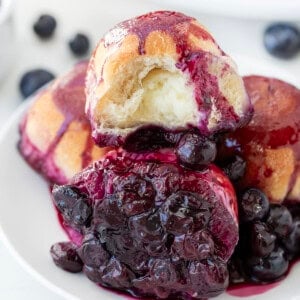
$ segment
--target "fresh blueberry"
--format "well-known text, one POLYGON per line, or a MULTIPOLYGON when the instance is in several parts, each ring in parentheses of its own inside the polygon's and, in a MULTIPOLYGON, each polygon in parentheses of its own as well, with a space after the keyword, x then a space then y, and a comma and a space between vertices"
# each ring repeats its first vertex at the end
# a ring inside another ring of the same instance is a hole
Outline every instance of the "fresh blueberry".
POLYGON ((289 254, 293 255, 298 254, 300 253, 300 221, 295 221, 293 225, 293 228, 291 232, 287 238, 282 240, 285 247, 289 254))
POLYGON ((34 69, 25 73, 22 77, 20 81, 19 87, 22 95, 25 98, 31 95, 40 88, 47 83, 55 78, 53 74, 50 72, 46 70, 42 69, 34 69))
POLYGON ((195 133, 186 133, 181 139, 177 147, 177 155, 180 161, 185 165, 191 167, 199 165, 206 165, 215 160, 217 152, 215 143, 207 138, 199 135, 195 133))
POLYGON ((51 255, 54 262, 57 266, 65 270, 73 273, 77 273, 82 271, 83 264, 80 258, 77 253, 76 248, 76 246, 70 242, 60 242, 62 243, 57 243, 52 246, 50 250, 51 255))
POLYGON ((265 223, 259 222, 255 222, 252 227, 251 234, 251 245, 253 254, 260 257, 264 257, 268 255, 274 250, 276 237, 269 229, 265 223))
POLYGON ((244 159, 237 155, 235 155, 230 161, 226 162, 225 167, 224 165, 223 169, 225 173, 229 178, 230 180, 235 181, 236 181, 240 179, 244 176, 246 168, 246 162, 244 159))
POLYGON ((262 283, 271 282, 278 279, 285 274, 288 269, 289 264, 284 251, 282 248, 279 247, 273 251, 270 255, 264 258, 254 256, 247 259, 246 264, 246 272, 250 279, 253 281, 262 283))
POLYGON ((48 38, 52 36, 54 32, 57 25, 57 23, 54 17, 50 15, 46 14, 42 15, 41 15, 38 20, 34 23, 33 28, 35 32, 39 37, 44 38, 48 38))
POLYGON ((292 216, 290 212, 285 206, 277 204, 272 204, 270 207, 269 215, 267 219, 267 222, 274 232, 278 237, 283 238, 287 237, 288 235, 291 231, 293 227, 293 221, 292 216))
POLYGON ((85 35, 80 33, 77 33, 69 42, 69 46, 72 52, 77 56, 82 56, 86 54, 87 54, 88 51, 90 46, 89 38, 85 35))
POLYGON ((291 58, 297 54, 300 49, 300 31, 294 26, 290 24, 282 23, 276 23, 269 26, 266 30, 264 34, 264 44, 268 52, 273 55, 280 58, 291 58))
POLYGON ((242 221, 246 222, 256 220, 262 220, 267 214, 269 210, 269 201, 266 195, 261 191, 257 189, 253 188, 249 188, 243 193, 239 200, 241 216, 242 221))

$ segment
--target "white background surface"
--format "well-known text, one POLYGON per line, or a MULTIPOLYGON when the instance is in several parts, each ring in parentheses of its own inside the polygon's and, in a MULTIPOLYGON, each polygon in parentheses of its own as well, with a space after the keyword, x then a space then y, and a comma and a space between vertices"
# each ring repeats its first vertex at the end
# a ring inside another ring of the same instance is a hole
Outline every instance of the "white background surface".
MULTIPOLYGON (((160 8, 146 0, 85 0, 19 0, 16 4, 14 13, 15 19, 15 33, 16 43, 15 52, 10 53, 14 59, 14 64, 10 72, 0 84, 0 129, 15 109, 21 102, 21 98, 18 93, 18 84, 19 78, 24 71, 36 67, 44 67, 58 74, 65 71, 76 61, 70 53, 66 42, 72 34, 81 31, 88 33, 93 38, 93 43, 116 22, 139 13, 160 8), (44 12, 51 13, 58 19, 58 26, 55 36, 52 40, 43 42, 39 41, 32 32, 32 24, 39 14, 44 12)), ((262 42, 262 33, 267 23, 263 21, 251 21, 208 16, 193 12, 195 16, 210 29, 223 49, 230 54, 241 54, 272 63, 286 72, 290 72, 292 76, 298 77, 300 83, 300 56, 293 60, 287 62, 271 58, 264 50, 262 42)), ((18 300, 22 299, 39 300, 61 300, 61 298, 49 291, 24 271, 0 242, 0 300, 18 300)), ((2 42, 0 36, 0 48, 2 42)))

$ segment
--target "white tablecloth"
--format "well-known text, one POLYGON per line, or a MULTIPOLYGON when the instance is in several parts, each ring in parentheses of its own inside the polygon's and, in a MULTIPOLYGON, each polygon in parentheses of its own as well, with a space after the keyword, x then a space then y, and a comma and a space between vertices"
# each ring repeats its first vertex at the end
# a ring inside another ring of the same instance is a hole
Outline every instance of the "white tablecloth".
MULTIPOLYGON (((18 82, 22 73, 28 69, 36 67, 45 67, 58 74, 68 69, 76 60, 70 53, 67 45, 67 41, 71 35, 79 31, 87 32, 93 39, 94 45, 97 39, 115 23, 126 17, 148 10, 152 10, 158 8, 145 0, 122 0, 123 4, 114 4, 115 0, 104 1, 98 0, 81 1, 77 0, 19 0, 16 4, 14 13, 15 17, 15 30, 16 44, 15 63, 4 81, 0 82, 0 130, 22 100, 18 92, 18 82), (44 12, 53 14, 58 20, 58 26, 54 38, 49 41, 39 41, 32 31, 32 24, 39 14, 44 12)), ((223 49, 228 53, 237 53, 269 61, 291 73, 300 79, 300 56, 290 61, 282 61, 272 58, 265 52, 262 42, 262 33, 267 23, 260 21, 251 21, 201 15, 195 15, 211 30, 223 49)), ((22 299, 39 300, 57 300, 62 299, 44 287, 22 269, 0 241, 0 300, 18 300, 22 299)))

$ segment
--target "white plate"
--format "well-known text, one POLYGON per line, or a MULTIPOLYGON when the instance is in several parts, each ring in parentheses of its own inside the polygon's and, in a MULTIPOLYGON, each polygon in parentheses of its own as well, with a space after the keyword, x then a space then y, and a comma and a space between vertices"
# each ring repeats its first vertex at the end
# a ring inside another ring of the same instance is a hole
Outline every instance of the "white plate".
POLYGON ((160 4, 161 7, 167 9, 172 9, 192 12, 194 13, 205 13, 222 15, 227 16, 232 16, 240 18, 249 18, 275 20, 294 20, 299 22, 300 0, 151 0, 160 4))
MULTIPOLYGON (((54 242, 68 240, 59 224, 50 199, 47 184, 33 171, 27 165, 20 156, 16 147, 18 139, 18 125, 20 118, 29 104, 25 102, 15 113, 0 134, 0 189, 1 193, 0 204, 0 235, 9 249, 26 270, 50 289, 68 299, 110 300, 125 299, 127 298, 102 289, 98 287, 80 274, 71 274, 63 271, 54 266, 49 255, 49 248, 54 242)), ((300 273, 300 265, 296 265, 289 276, 279 286, 260 296, 256 296, 248 299, 267 299, 277 300, 300 299, 300 286, 298 280, 300 273)), ((298 81, 283 70, 242 56, 234 55, 242 74, 263 74, 281 78, 297 85, 298 81)), ((219 299, 237 299, 224 293, 219 299)))

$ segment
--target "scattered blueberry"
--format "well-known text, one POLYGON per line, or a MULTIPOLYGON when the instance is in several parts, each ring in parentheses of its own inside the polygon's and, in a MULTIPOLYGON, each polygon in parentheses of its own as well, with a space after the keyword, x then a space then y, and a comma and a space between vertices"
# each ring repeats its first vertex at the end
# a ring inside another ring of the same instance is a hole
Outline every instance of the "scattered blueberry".
POLYGON ((72 52, 77 56, 82 56, 86 54, 87 54, 88 51, 90 46, 89 38, 85 35, 81 33, 77 33, 69 42, 69 46, 72 52))
POLYGON ((256 220, 262 220, 267 214, 269 210, 269 201, 266 195, 261 191, 257 189, 253 188, 249 188, 243 193, 239 200, 241 217, 242 221, 246 222, 256 220))
POLYGON ((275 234, 282 238, 284 238, 288 236, 288 235, 291 231, 293 227, 293 221, 292 216, 290 212, 285 206, 278 204, 271 204, 270 208, 269 215, 266 222, 271 227, 275 234))
POLYGON ((40 88, 47 83, 55 78, 53 74, 46 70, 42 69, 33 69, 33 70, 26 72, 22 77, 19 86, 22 96, 25 98, 31 95, 40 88))
POLYGON ((41 15, 38 20, 34 23, 33 28, 36 34, 40 37, 45 39, 51 37, 53 34, 55 30, 57 23, 54 17, 50 15, 46 14, 42 15, 41 15))
POLYGON ((76 246, 70 242, 60 242, 62 243, 57 243, 52 246, 50 250, 51 255, 54 262, 57 266, 65 270, 73 273, 77 273, 82 271, 83 264, 80 258, 77 253, 76 248, 76 246))
POLYGON ((291 58, 299 52, 300 48, 300 31, 294 26, 290 24, 284 23, 276 23, 269 26, 266 30, 264 34, 264 44, 268 52, 273 55, 280 58, 291 58))
POLYGON ((199 135, 195 133, 186 133, 180 140, 176 150, 177 151, 177 155, 179 159, 183 164, 187 166, 192 167, 200 165, 206 165, 215 160, 217 152, 216 145, 214 142, 205 137, 199 135))

